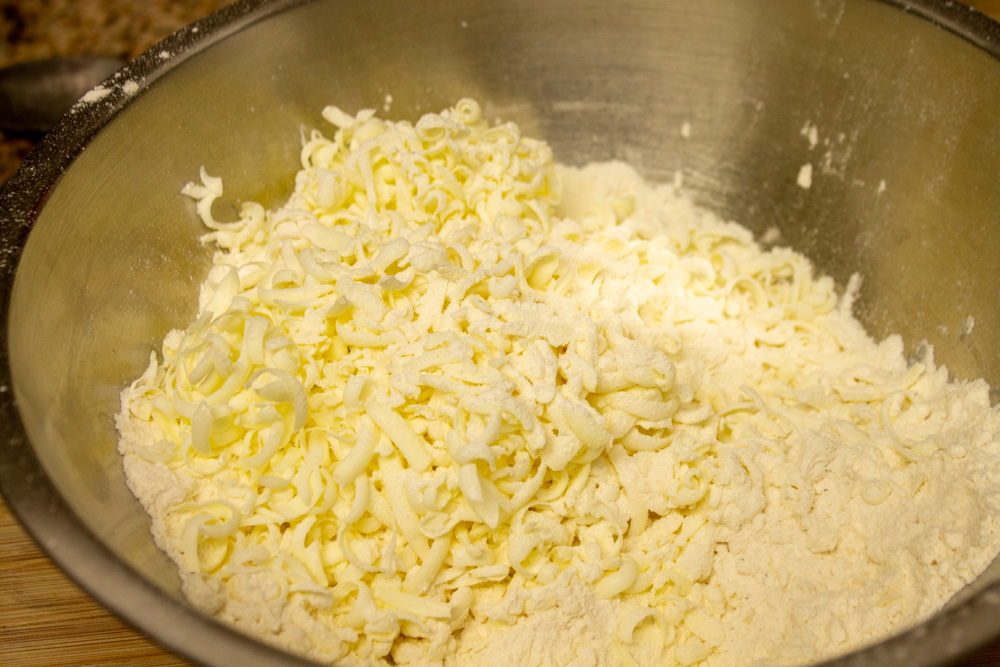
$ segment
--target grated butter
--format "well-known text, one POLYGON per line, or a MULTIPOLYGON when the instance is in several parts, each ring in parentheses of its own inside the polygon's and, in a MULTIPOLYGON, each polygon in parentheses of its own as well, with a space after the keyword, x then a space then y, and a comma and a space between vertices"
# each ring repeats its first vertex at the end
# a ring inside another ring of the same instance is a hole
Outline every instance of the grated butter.
POLYGON ((908 367, 898 337, 877 343, 868 338, 831 282, 790 249, 761 250, 744 227, 723 222, 618 162, 575 169, 555 164, 547 144, 523 136, 514 124, 487 125, 475 101, 408 124, 326 108, 332 139, 317 130, 305 137, 293 196, 277 211, 247 202, 232 223, 215 220, 211 203, 223 196, 222 180, 205 172, 187 188, 217 250, 194 323, 168 334, 143 375, 123 392, 118 424, 128 483, 151 515, 156 542, 177 564, 190 602, 245 631, 316 660, 346 664, 761 664, 809 662, 851 650, 927 617, 985 568, 998 551, 1000 419, 983 382, 953 383, 930 356, 908 367))

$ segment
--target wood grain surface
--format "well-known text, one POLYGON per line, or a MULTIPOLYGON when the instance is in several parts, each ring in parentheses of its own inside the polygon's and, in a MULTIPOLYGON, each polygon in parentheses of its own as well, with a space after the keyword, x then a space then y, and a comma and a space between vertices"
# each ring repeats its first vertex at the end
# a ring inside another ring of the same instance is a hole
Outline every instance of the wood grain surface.
MULTIPOLYGON (((157 667, 184 667, 192 664, 166 650, 107 611, 72 583, 38 548, 17 522, 6 505, 0 499, 0 667, 76 667, 126 665, 157 667)), ((1000 640, 961 663, 957 667, 1000 666, 1000 640)), ((984 13, 1000 19, 1000 0, 981 0, 969 3, 984 13)))
POLYGON ((76 586, 44 555, 16 521, 6 504, 0 501, 0 667, 63 667, 129 665, 157 667, 186 666, 191 664, 162 648, 107 611, 76 586))

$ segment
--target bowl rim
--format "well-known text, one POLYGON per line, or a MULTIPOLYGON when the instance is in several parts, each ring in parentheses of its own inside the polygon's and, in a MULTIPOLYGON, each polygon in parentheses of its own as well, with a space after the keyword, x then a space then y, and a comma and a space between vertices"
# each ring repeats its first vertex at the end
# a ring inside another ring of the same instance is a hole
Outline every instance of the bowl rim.
POLYGON ((896 7, 905 12, 914 14, 972 44, 995 58, 1000 59, 1000 24, 972 6, 956 0, 876 0, 896 7))
MULTIPOLYGON (((8 326, 12 291, 20 258, 32 228, 54 186, 92 139, 128 105, 131 98, 185 61, 231 35, 275 15, 318 0, 239 0, 177 31, 133 59, 102 84, 111 92, 95 103, 78 103, 37 145, 10 180, 0 190, 0 308, 3 320, 0 329, 0 494, 22 526, 46 555, 78 586, 107 609, 152 640, 186 659, 203 664, 233 664, 240 660, 263 666, 318 664, 282 651, 201 613, 152 584, 93 534, 57 489, 38 459, 20 417, 10 363, 8 326), (139 92, 129 92, 122 86, 130 81, 138 83, 139 92)), ((1000 636, 1000 625, 989 623, 985 613, 979 613, 980 623, 962 629, 965 634, 960 650, 949 648, 954 625, 969 617, 977 605, 1000 609, 1000 582, 994 582, 962 602, 909 629, 854 652, 818 664, 834 667, 893 663, 900 654, 912 661, 914 642, 928 648, 912 665, 927 665, 968 655, 1000 636)), ((867 0, 884 4, 929 21, 1000 61, 1000 25, 974 8, 952 0, 867 0)))

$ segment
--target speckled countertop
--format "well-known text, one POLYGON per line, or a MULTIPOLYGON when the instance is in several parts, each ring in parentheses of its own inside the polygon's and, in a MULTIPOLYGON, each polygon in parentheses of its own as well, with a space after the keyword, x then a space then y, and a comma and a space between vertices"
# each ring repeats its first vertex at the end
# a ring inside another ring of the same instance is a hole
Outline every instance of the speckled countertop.
MULTIPOLYGON (((0 665, 7 667, 110 665, 182 666, 190 664, 159 646, 112 615, 73 585, 27 536, 0 499, 0 665)), ((227 0, 0 0, 0 67, 22 61, 67 55, 93 54, 130 58, 150 47, 174 31, 228 4, 227 0)), ((34 145, 30 138, 0 134, 0 184, 9 178, 34 145)), ((955 666, 960 667, 981 667, 1000 664, 1000 640, 955 666)), ((1000 20, 1000 0, 972 0, 969 4, 1000 20)))
MULTIPOLYGON (((160 41, 171 33, 227 4, 232 0, 0 0, 0 67, 23 61, 70 55, 104 55, 130 59, 160 41)), ((30 138, 0 134, 0 183, 7 181, 34 145, 30 138)))

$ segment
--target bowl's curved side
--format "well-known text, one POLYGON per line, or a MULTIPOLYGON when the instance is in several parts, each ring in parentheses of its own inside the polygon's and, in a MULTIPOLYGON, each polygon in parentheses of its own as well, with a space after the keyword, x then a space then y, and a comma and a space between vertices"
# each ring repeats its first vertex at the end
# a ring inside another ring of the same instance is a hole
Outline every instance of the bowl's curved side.
MULTIPOLYGON (((25 365, 33 363, 21 358, 20 377, 11 358, 17 351, 15 324, 11 313, 15 279, 22 279, 22 257, 29 237, 56 186, 97 134, 131 103, 133 97, 205 48, 295 2, 269 3, 258 0, 243 0, 179 31, 126 65, 102 85, 110 92, 95 102, 79 104, 49 133, 0 192, 0 308, 5 320, 0 339, 0 493, 37 544, 79 585, 117 615, 176 652, 202 664, 311 665, 244 636, 196 612, 181 600, 177 575, 172 564, 156 550, 148 535, 148 524, 134 500, 126 498, 125 514, 131 523, 146 527, 145 544, 138 543, 138 559, 108 546, 108 532, 118 530, 113 526, 97 531, 83 518, 74 493, 58 487, 38 456, 37 443, 45 434, 31 433, 22 411, 28 398, 18 391, 18 380, 24 385, 25 365)), ((26 297, 49 315, 49 327, 79 327, 80 316, 67 314, 75 305, 72 300, 55 303, 46 296, 34 292, 26 297)), ((78 442, 82 462, 94 456, 87 442, 78 442)), ((92 414, 91 419, 109 427, 108 413, 92 414)), ((87 391, 66 387, 78 394, 70 400, 87 400, 87 391)), ((100 486, 108 482, 90 475, 85 479, 100 486)), ((113 504, 105 509, 113 516, 122 514, 113 504)), ((119 503, 124 495, 122 485, 115 494, 119 503)), ((46 262, 61 263, 62 257, 50 257, 46 262)), ((51 340, 42 335, 42 347, 51 340)))

